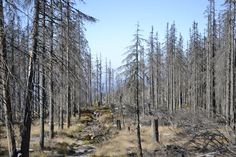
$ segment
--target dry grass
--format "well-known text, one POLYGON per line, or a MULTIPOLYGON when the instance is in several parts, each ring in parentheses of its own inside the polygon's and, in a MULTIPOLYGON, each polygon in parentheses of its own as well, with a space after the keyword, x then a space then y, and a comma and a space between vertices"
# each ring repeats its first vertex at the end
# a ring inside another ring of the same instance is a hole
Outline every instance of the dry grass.
POLYGON ((0 142, 0 146, 1 148, 5 148, 5 150, 8 146, 7 142, 7 138, 1 138, 0 142))
POLYGON ((98 116, 98 121, 103 124, 107 124, 106 123, 108 124, 113 122, 113 119, 111 113, 105 113, 107 114, 102 114, 99 118, 98 116))
MULTIPOLYGON (((66 151, 68 145, 71 145, 75 143, 77 139, 71 137, 68 135, 72 135, 76 136, 81 130, 84 127, 83 124, 79 124, 77 123, 78 119, 73 117, 71 121, 73 125, 68 129, 60 130, 56 125, 54 129, 56 135, 54 139, 50 141, 49 142, 48 135, 49 128, 47 122, 45 122, 45 149, 48 150, 56 149, 57 150, 66 151)), ((32 149, 35 151, 30 153, 30 156, 35 157, 41 157, 48 156, 43 152, 39 150, 39 131, 40 133, 39 126, 39 120, 32 122, 31 133, 30 149, 32 149)), ((5 130, 4 131, 5 127, 6 126, 2 125, 0 127, 0 152, 1 150, 0 156, 6 156, 7 151, 3 154, 1 154, 2 152, 3 151, 8 149, 7 140, 5 130)), ((19 127, 15 126, 15 129, 14 129, 16 137, 16 145, 18 149, 20 146, 20 136, 19 127)))
POLYGON ((47 157, 49 156, 45 153, 41 151, 35 151, 29 154, 31 155, 29 156, 34 157, 47 157))
MULTIPOLYGON (((135 152, 137 145, 137 140, 136 135, 135 128, 132 128, 130 133, 127 129, 123 129, 123 130, 119 132, 119 134, 115 137, 103 143, 102 145, 98 146, 97 150, 94 154, 94 156, 126 156, 128 150, 134 150, 135 152)), ((146 150, 152 151, 156 149, 162 148, 166 145, 171 144, 173 144, 173 139, 176 139, 175 143, 184 142, 179 140, 181 139, 177 139, 177 134, 181 130, 175 127, 170 127, 162 126, 158 129, 160 129, 160 143, 153 143, 151 137, 151 131, 150 127, 142 127, 141 130, 142 147, 146 150)))
MULTIPOLYGON (((97 131, 101 131, 102 128, 109 129, 113 131, 112 136, 109 140, 97 145, 96 152, 91 156, 113 156, 118 157, 127 156, 127 152, 137 152, 137 145, 136 130, 131 120, 127 118, 125 119, 126 125, 131 127, 130 132, 125 128, 117 134, 114 129, 113 122, 113 118, 111 112, 106 108, 101 109, 96 109, 96 112, 100 112, 100 116, 95 120, 97 120, 95 124, 100 124, 97 131)), ((77 118, 72 117, 71 122, 73 125, 68 129, 61 130, 55 125, 55 137, 52 141, 48 139, 48 123, 45 123, 45 146, 46 150, 55 150, 61 154, 68 155, 68 147, 74 146, 78 143, 77 139, 81 139, 81 133, 86 126, 88 121, 92 121, 96 119, 92 116, 93 112, 89 110, 84 111, 81 118, 83 123, 77 118)), ((175 145, 184 146, 185 143, 190 140, 182 129, 175 126, 159 126, 160 136, 160 143, 153 143, 151 137, 151 131, 150 126, 142 126, 141 130, 142 148, 147 152, 154 152, 154 150, 165 150, 167 145, 175 145)), ((30 148, 35 151, 30 153, 30 156, 35 157, 45 157, 49 155, 39 150, 39 121, 34 121, 31 129, 31 137, 30 148)), ((0 127, 0 156, 7 156, 7 141, 4 128, 6 126, 2 125, 0 127)), ((17 147, 19 148, 20 144, 19 133, 19 128, 14 128, 16 135, 17 147)), ((90 138, 87 140, 84 138, 83 144, 92 144, 90 138)), ((227 133, 227 129, 223 128, 219 130, 225 134, 227 133)), ((88 126, 90 129, 92 127, 88 126)), ((107 135, 102 135, 103 137, 107 135)), ((192 146, 191 144, 188 146, 192 146)))
MULTIPOLYGON (((85 111, 87 112, 82 113, 82 122, 85 121, 85 124, 80 121, 76 118, 72 118, 71 122, 73 125, 69 129, 59 130, 57 126, 55 126, 55 133, 56 135, 54 139, 50 141, 47 137, 48 135, 48 123, 45 123, 45 146, 46 150, 57 150, 61 152, 66 154, 67 147, 75 144, 81 132, 85 127, 87 122, 94 119, 93 118, 90 111, 85 111)), ((131 131, 124 129, 119 132, 119 134, 115 134, 113 137, 108 140, 97 146, 97 151, 92 155, 99 156, 126 156, 128 151, 136 152, 137 144, 136 132, 135 127, 131 125, 131 131)), ((146 151, 151 151, 162 148, 168 144, 179 143, 184 143, 183 139, 180 139, 177 134, 181 132, 180 128, 164 126, 159 127, 160 133, 160 143, 153 143, 151 137, 151 130, 149 126, 145 126, 141 128, 142 143, 143 149, 148 150, 146 151)), ((34 121, 31 132, 31 142, 30 148, 34 150, 30 156, 36 157, 37 156, 41 156, 43 157, 47 155, 39 150, 39 121, 34 121)), ((111 112, 106 108, 101 109, 97 109, 96 111, 101 113, 97 120, 104 126, 108 128, 112 128, 113 123, 111 112)), ((6 137, 0 137, 0 147, 7 149, 7 144, 6 137)), ((19 128, 16 132, 17 137, 19 137, 19 128)), ((126 126, 128 121, 126 120, 126 126)), ((19 148, 19 143, 17 145, 19 148)))
POLYGON ((100 146, 97 149, 96 153, 93 155, 100 156, 121 156, 126 154, 127 152, 127 150, 126 149, 130 147, 135 147, 135 143, 132 141, 135 141, 135 136, 131 134, 127 131, 126 130, 122 130, 116 137, 104 143, 100 146), (130 138, 127 138, 128 137, 130 138))
POLYGON ((175 144, 183 144, 187 141, 187 137, 183 139, 183 138, 178 135, 178 134, 182 132, 181 128, 178 128, 174 126, 162 126, 158 129, 160 129, 160 143, 161 143, 166 146, 166 145, 175 144))

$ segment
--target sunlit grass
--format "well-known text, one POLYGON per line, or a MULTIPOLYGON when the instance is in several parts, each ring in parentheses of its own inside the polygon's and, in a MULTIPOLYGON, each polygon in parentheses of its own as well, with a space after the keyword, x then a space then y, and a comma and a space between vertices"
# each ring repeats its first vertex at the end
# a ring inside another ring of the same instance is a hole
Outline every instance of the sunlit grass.
MULTIPOLYGON (((135 127, 133 126, 130 132, 126 129, 121 130, 118 135, 103 143, 102 145, 98 146, 97 151, 93 154, 96 156, 126 156, 128 150, 132 150, 132 151, 136 152, 137 146, 137 139, 135 127)), ((173 139, 177 138, 176 132, 177 134, 180 130, 179 128, 167 126, 163 126, 159 127, 160 135, 160 142, 158 143, 153 143, 151 137, 151 130, 149 126, 146 126, 141 128, 141 135, 142 145, 143 149, 150 151, 157 149, 163 148, 165 146, 169 144, 173 144, 173 139)), ((176 139, 175 143, 184 142, 179 139, 176 139)))

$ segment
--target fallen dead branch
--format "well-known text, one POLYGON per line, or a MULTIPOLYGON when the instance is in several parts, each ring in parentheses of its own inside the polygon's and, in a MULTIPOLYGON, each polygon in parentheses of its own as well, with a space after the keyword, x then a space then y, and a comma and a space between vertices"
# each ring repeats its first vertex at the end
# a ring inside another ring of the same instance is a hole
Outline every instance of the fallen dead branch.
POLYGON ((204 153, 207 152, 215 152, 213 151, 225 152, 228 150, 227 148, 229 144, 229 140, 228 138, 224 136, 224 134, 217 130, 211 131, 213 130, 206 130, 204 131, 198 132, 193 136, 191 140, 190 140, 184 145, 187 147, 188 147, 193 150, 196 151, 204 153))

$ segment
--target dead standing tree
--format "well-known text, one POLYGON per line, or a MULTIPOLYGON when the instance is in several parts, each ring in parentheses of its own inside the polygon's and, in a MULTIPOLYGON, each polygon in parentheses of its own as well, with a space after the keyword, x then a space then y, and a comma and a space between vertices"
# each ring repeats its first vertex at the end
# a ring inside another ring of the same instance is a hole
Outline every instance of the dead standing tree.
POLYGON ((127 63, 119 68, 124 71, 121 73, 125 75, 127 84, 125 85, 129 88, 133 88, 130 90, 134 91, 134 96, 133 94, 136 111, 136 128, 137 134, 138 152, 138 156, 143 157, 141 140, 140 121, 140 107, 139 103, 140 95, 139 90, 140 82, 139 84, 140 78, 140 72, 141 74, 140 67, 139 69, 141 63, 140 62, 139 57, 140 59, 139 54, 141 54, 143 50, 142 41, 145 40, 141 38, 140 32, 139 25, 137 25, 137 29, 135 35, 134 33, 134 38, 133 40, 134 44, 128 47, 127 53, 127 57, 122 61, 125 63, 127 63))
POLYGON ((1 98, 3 100, 5 115, 5 121, 7 136, 8 142, 8 146, 9 156, 12 157, 16 157, 17 153, 16 150, 16 146, 14 134, 13 125, 13 121, 12 116, 13 118, 13 112, 12 112, 10 95, 9 86, 9 81, 8 76, 9 78, 9 73, 6 62, 6 53, 5 44, 4 25, 4 11, 3 2, 4 1, 0 0, 0 67, 1 71, 0 80, 0 89, 2 90, 1 95, 2 93, 1 98))

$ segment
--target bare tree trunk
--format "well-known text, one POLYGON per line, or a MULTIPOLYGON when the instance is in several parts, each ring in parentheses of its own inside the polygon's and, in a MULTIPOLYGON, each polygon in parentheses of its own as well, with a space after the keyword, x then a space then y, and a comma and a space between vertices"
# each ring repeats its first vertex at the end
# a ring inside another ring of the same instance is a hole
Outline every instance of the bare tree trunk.
POLYGON ((155 143, 159 142, 159 127, 158 129, 159 125, 158 127, 159 123, 158 125, 158 119, 152 119, 151 123, 152 127, 151 125, 152 129, 152 141, 155 143))
MULTIPOLYGON (((92 105, 92 101, 93 99, 92 94, 93 96, 92 91, 92 87, 93 89, 92 84, 92 65, 91 54, 89 54, 89 101, 91 107, 92 105)), ((108 101, 108 98, 107 99, 108 101)))
POLYGON ((69 78, 70 74, 69 76, 70 59, 69 49, 70 43, 69 45, 70 35, 70 30, 69 32, 70 28, 70 0, 67 0, 67 9, 66 7, 67 11, 66 13, 67 19, 67 29, 66 46, 66 69, 67 67, 66 72, 66 96, 67 102, 66 113, 67 117, 66 115, 67 128, 71 127, 70 126, 70 121, 71 115, 70 111, 71 103, 71 84, 69 78))
POLYGON ((49 114, 49 137, 51 140, 54 136, 54 95, 53 72, 53 45, 54 47, 53 38, 54 33, 53 28, 53 0, 50 0, 50 19, 51 17, 50 24, 50 69, 49 74, 50 72, 50 78, 47 80, 49 80, 48 85, 48 98, 49 114))
MULTIPOLYGON (((4 101, 3 99, 5 114, 5 121, 7 136, 8 142, 8 146, 9 156, 12 157, 16 157, 17 155, 16 150, 15 135, 14 131, 12 114, 13 114, 11 106, 10 92, 9 89, 9 79, 7 79, 5 83, 5 81, 3 81, 4 77, 5 79, 8 75, 8 71, 6 67, 4 69, 5 77, 3 76, 2 82, 3 86, 4 86, 3 91, 3 95, 4 101)), ((0 36, 0 40, 2 39, 0 36)), ((1 50, 1 46, 0 48, 1 50)), ((6 66, 5 64, 4 66, 6 66)), ((2 58, 1 59, 2 61, 2 58)))
MULTIPOLYGON (((176 109, 176 75, 175 71, 176 73, 176 67, 175 69, 176 64, 175 49, 174 47, 173 50, 173 56, 172 60, 173 58, 172 65, 172 104, 173 102, 172 107, 172 111, 175 111, 176 109)), ((175 45, 175 43, 172 44, 175 45)))
POLYGON ((41 92, 40 93, 39 97, 40 101, 39 100, 40 110, 40 138, 39 142, 40 148, 42 151, 44 148, 44 143, 45 131, 44 124, 45 126, 44 120, 45 118, 44 113, 44 109, 46 102, 46 90, 45 92, 46 84, 45 77, 46 73, 44 65, 46 52, 46 0, 43 0, 42 2, 42 6, 43 22, 42 27, 43 25, 43 31, 42 48, 42 54, 39 59, 42 62, 39 62, 40 70, 42 70, 43 71, 39 71, 40 81, 39 87, 41 92))
POLYGON ((207 67, 207 107, 208 116, 210 116, 211 112, 211 108, 213 112, 213 116, 215 116, 216 112, 216 107, 215 88, 215 65, 214 61, 216 48, 215 46, 216 38, 216 31, 215 12, 215 2, 216 1, 212 0, 210 1, 210 5, 208 19, 208 42, 207 67))
POLYGON ((120 119, 116 121, 116 125, 118 130, 121 130, 121 120, 120 119))
POLYGON ((102 60, 101 55, 100 53, 100 57, 99 70, 99 101, 100 103, 98 104, 102 106, 102 60))
POLYGON ((156 90, 154 91, 156 91, 155 95, 156 101, 156 105, 155 105, 158 110, 158 107, 163 105, 164 103, 164 98, 165 94, 164 92, 163 94, 164 90, 162 90, 161 77, 161 70, 162 66, 161 55, 160 44, 158 40, 158 35, 156 35, 157 40, 156 43, 156 68, 155 73, 156 71, 155 85, 153 84, 155 87, 156 85, 156 90))
POLYGON ((44 89, 44 71, 42 75, 43 68, 44 68, 42 64, 43 64, 42 58, 40 58, 38 59, 42 61, 40 63, 39 61, 40 66, 39 70, 40 70, 38 73, 40 81, 39 79, 39 98, 40 114, 40 136, 39 141, 40 149, 43 150, 44 148, 44 102, 46 102, 42 99, 45 99, 44 94, 43 87, 44 89))
POLYGON ((108 105, 108 71, 107 58, 106 59, 106 63, 105 67, 106 65, 105 69, 106 67, 105 78, 105 86, 106 100, 106 105, 108 105))
POLYGON ((142 102, 141 100, 143 107, 143 114, 145 114, 146 101, 144 100, 146 100, 145 95, 145 63, 144 58, 145 60, 144 54, 145 56, 144 51, 143 49, 142 52, 142 64, 141 62, 142 66, 141 69, 142 67, 142 102))
MULTIPOLYGON (((60 35, 61 39, 60 40, 60 50, 62 54, 61 53, 62 61, 62 65, 61 63, 62 69, 61 75, 62 79, 62 84, 64 87, 66 83, 65 82, 65 67, 64 62, 65 62, 64 58, 63 41, 64 36, 62 35, 64 35, 63 20, 63 4, 62 0, 60 0, 60 19, 61 23, 60 32, 61 30, 60 35)), ((65 89, 60 89, 62 96, 61 94, 61 98, 59 110, 59 124, 60 130, 63 130, 64 128, 64 104, 66 103, 66 99, 65 95, 66 93, 65 89)))
POLYGON ((96 93, 95 94, 96 98, 96 102, 99 103, 99 60, 97 56, 96 58, 96 93))
POLYGON ((24 115, 23 125, 21 135, 22 140, 21 143, 21 148, 22 156, 27 157, 29 157, 29 150, 30 140, 31 124, 32 120, 31 113, 31 109, 33 94, 33 90, 34 86, 33 82, 34 78, 36 56, 37 52, 38 40, 38 30, 39 12, 39 0, 35 0, 34 3, 34 15, 33 32, 32 37, 33 41, 32 42, 32 46, 33 50, 32 55, 33 60, 31 60, 30 65, 30 70, 28 79, 27 92, 25 104, 24 115))
POLYGON ((166 70, 167 83, 166 87, 167 85, 166 89, 167 87, 166 92, 167 108, 170 112, 171 110, 171 99, 170 101, 171 97, 171 71, 170 73, 171 65, 171 56, 168 49, 169 49, 169 25, 167 22, 166 39, 167 59, 168 65, 167 63, 166 70))
POLYGON ((212 46, 211 44, 212 52, 212 67, 211 66, 212 72, 212 104, 213 112, 213 116, 216 116, 217 107, 216 102, 216 73, 215 75, 216 71, 215 64, 217 64, 213 61, 215 60, 216 48, 216 28, 215 11, 215 0, 212 0, 213 5, 212 8, 213 6, 212 15, 212 46))
POLYGON ((61 99, 59 110, 59 126, 62 131, 64 128, 64 112, 63 114, 64 110, 63 105, 64 100, 64 96, 62 96, 61 99))
POLYGON ((67 118, 66 116, 67 124, 67 128, 69 128, 71 124, 70 117, 71 119, 71 114, 70 110, 71 106, 71 87, 69 84, 68 89, 68 102, 66 111, 67 113, 67 118))
MULTIPOLYGON (((152 25, 152 29, 151 31, 149 44, 150 44, 149 60, 149 64, 150 68, 149 66, 150 74, 149 73, 150 77, 150 96, 151 104, 153 108, 157 108, 157 106, 155 106, 155 98, 154 87, 155 89, 154 80, 154 42, 153 31, 153 27, 152 25)), ((145 64, 144 62, 143 64, 145 64)), ((145 76, 144 74, 143 76, 145 76)))
MULTIPOLYGON (((143 157, 142 149, 141 138, 140 123, 140 115, 139 100, 139 56, 138 45, 137 43, 136 45, 136 72, 135 70, 136 74, 136 99, 135 97, 136 101, 136 107, 137 123, 137 132, 138 148, 138 155, 139 157, 143 157)), ((138 28, 137 30, 137 35, 138 33, 138 28)), ((138 43, 138 41, 136 42, 138 43)))
POLYGON ((2 71, 0 77, 0 89, 2 89, 2 98, 4 107, 5 115, 5 122, 7 135, 8 147, 9 157, 16 157, 17 155, 16 148, 15 135, 13 125, 12 112, 10 95, 9 86, 9 79, 7 79, 9 74, 8 71, 6 63, 5 41, 4 28, 4 23, 3 2, 4 1, 0 0, 0 69, 4 70, 2 71))
POLYGON ((119 101, 120 105, 120 116, 122 119, 123 127, 125 127, 124 115, 123 110, 123 106, 122 102, 123 98, 123 94, 121 94, 120 97, 119 101))
POLYGON ((112 72, 111 66, 111 62, 109 62, 108 76, 108 103, 111 108, 111 83, 112 81, 111 82, 112 77, 112 73, 111 70, 112 72))
MULTIPOLYGON (((15 33, 15 29, 14 31, 15 26, 14 21, 15 23, 15 15, 13 15, 11 22, 12 32, 10 44, 11 48, 11 63, 12 63, 11 67, 11 71, 12 75, 15 75, 16 77, 15 64, 15 37, 16 39, 15 33)), ((16 120, 17 118, 17 107, 16 102, 17 96, 16 89, 17 91, 15 79, 11 80, 10 81, 12 85, 11 89, 9 88, 10 89, 10 93, 12 93, 11 102, 12 106, 12 110, 13 114, 12 116, 13 120, 16 120)))
MULTIPOLYGON (((230 64, 231 68, 231 97, 232 111, 233 127, 235 134, 236 132, 236 106, 235 101, 236 97, 235 93, 236 91, 235 91, 236 89, 235 84, 236 86, 235 81, 235 72, 236 68, 235 53, 236 49, 235 44, 236 39, 235 38, 235 18, 236 10, 235 6, 236 2, 234 0, 233 2, 233 9, 232 26, 232 38, 233 48, 231 54, 231 66, 230 64)), ((235 144, 236 143, 236 139, 234 139, 235 144)))
MULTIPOLYGON (((210 65, 211 65, 210 62, 210 52, 209 47, 208 45, 207 56, 207 71, 206 86, 206 96, 207 100, 206 101, 206 105, 208 116, 209 118, 210 116, 211 100, 211 79, 210 70, 211 72, 210 68, 211 70, 210 65)), ((209 45, 209 40, 208 43, 209 45)))

